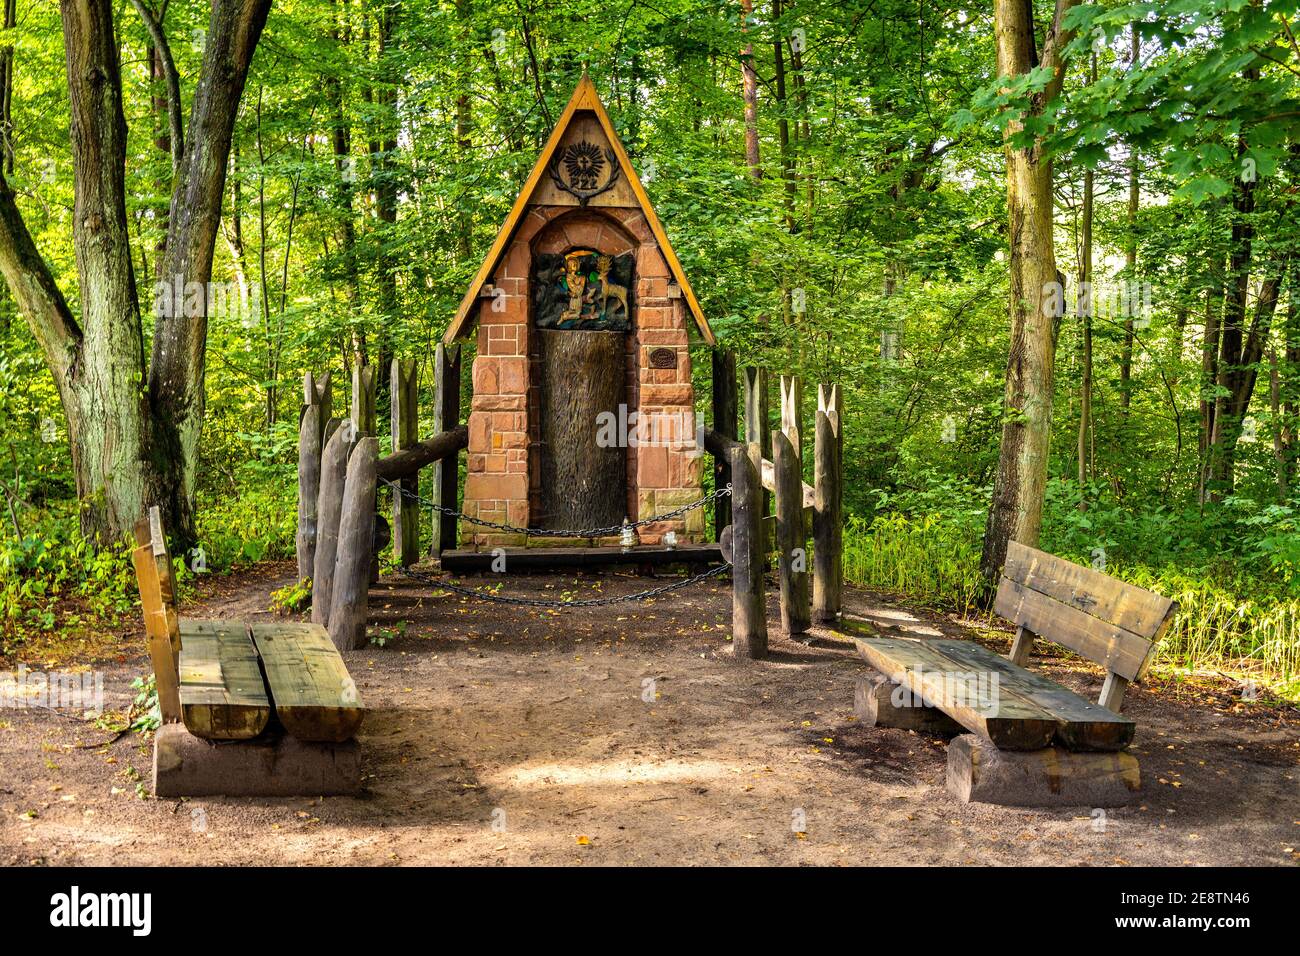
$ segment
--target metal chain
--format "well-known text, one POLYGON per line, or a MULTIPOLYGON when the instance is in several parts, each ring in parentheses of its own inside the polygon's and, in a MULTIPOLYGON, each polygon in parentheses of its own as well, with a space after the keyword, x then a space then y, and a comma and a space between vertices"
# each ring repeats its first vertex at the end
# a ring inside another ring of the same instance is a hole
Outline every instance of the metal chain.
POLYGON ((507 605, 554 608, 596 607, 653 598, 723 574, 731 568, 730 562, 699 572, 692 576, 666 585, 627 595, 590 599, 561 601, 498 595, 438 580, 432 574, 409 567, 402 570, 407 576, 431 586, 478 599, 507 605))
POLYGON ((380 479, 380 483, 389 486, 392 490, 441 514, 467 521, 473 524, 509 533, 521 534, 531 537, 557 537, 580 538, 610 537, 620 535, 625 527, 636 528, 678 517, 690 511, 704 506, 720 498, 732 495, 730 484, 714 491, 696 501, 671 511, 622 525, 588 529, 549 529, 521 528, 472 516, 424 498, 417 494, 401 487, 398 483, 385 479, 380 479))

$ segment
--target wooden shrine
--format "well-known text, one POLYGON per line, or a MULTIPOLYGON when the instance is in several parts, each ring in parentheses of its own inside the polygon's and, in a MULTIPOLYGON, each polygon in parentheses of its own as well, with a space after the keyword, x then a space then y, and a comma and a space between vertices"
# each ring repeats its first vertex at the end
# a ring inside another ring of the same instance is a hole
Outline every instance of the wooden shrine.
MULTIPOLYGON (((468 515, 517 527, 568 530, 615 526, 670 511, 701 497, 702 440, 697 433, 689 347, 693 339, 714 345, 714 337, 663 228, 592 84, 584 74, 458 309, 444 340, 449 345, 477 330, 462 511, 468 515)), ((522 536, 462 521, 460 542, 467 547, 574 545, 582 540, 522 536)), ((639 544, 658 544, 670 530, 683 543, 704 541, 704 512, 698 508, 681 517, 638 528, 639 544)))

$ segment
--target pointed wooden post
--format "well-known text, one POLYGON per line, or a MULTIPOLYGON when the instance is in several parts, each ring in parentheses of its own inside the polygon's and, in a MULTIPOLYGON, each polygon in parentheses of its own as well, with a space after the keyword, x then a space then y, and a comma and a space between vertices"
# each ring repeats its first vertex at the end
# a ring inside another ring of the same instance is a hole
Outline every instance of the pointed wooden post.
MULTIPOLYGON (((393 453, 400 451, 418 443, 418 366, 414 360, 393 359, 391 364, 390 385, 391 440, 393 453)), ((393 488, 392 503, 393 516, 392 539, 394 556, 401 567, 408 567, 419 561, 420 502, 414 497, 419 495, 419 476, 418 471, 399 480, 401 492, 393 488)))
POLYGON ((328 430, 330 435, 322 457, 320 484, 317 509, 317 541, 315 551, 312 596, 312 623, 328 625, 339 536, 347 464, 355 438, 355 427, 350 420, 339 422, 335 420, 328 430))
POLYGON ((374 367, 357 365, 353 369, 351 419, 357 430, 358 437, 367 437, 375 435, 377 423, 376 418, 375 390, 376 386, 374 367))
POLYGON ((319 405, 320 448, 323 450, 326 438, 324 431, 326 425, 331 419, 333 407, 332 382, 332 373, 328 370, 318 378, 311 371, 304 374, 304 405, 319 405))
MULTIPOLYGON (((461 351, 460 345, 448 346, 439 343, 435 353, 435 401, 433 430, 436 435, 458 427, 460 415, 461 351)), ((440 460, 434 464, 434 489, 433 500, 440 505, 459 510, 459 453, 440 460)), ((432 519, 433 539, 430 553, 438 554, 457 547, 457 519, 434 511, 432 519)))
MULTIPOLYGON (((712 353, 712 427, 716 433, 734 441, 737 437, 737 389, 735 355, 732 350, 715 348, 712 353)), ((715 529, 715 540, 720 540, 723 529, 731 523, 731 502, 727 497, 715 499, 714 507, 715 529)), ((714 456, 714 485, 716 489, 724 488, 731 480, 730 462, 724 457, 714 456)))
POLYGON ((790 438, 797 456, 802 460, 802 438, 804 434, 802 404, 803 389, 801 377, 782 375, 779 382, 780 396, 781 430, 790 438))
POLYGON ((776 489, 777 534, 782 626, 784 632, 791 636, 806 633, 811 625, 810 614, 807 539, 804 524, 803 489, 799 457, 789 436, 779 430, 772 433, 774 452, 774 481, 776 489))
POLYGON ((369 435, 359 440, 348 461, 330 602, 328 631, 335 646, 341 650, 354 650, 364 645, 368 604, 368 591, 374 557, 374 509, 378 439, 369 435))
POLYGON ((843 516, 842 443, 839 404, 840 391, 838 386, 824 384, 819 387, 815 434, 815 500, 813 518, 814 549, 813 620, 824 624, 837 621, 842 610, 843 578, 843 516))
POLYGON ((315 403, 304 406, 300 422, 298 472, 298 517, 296 539, 296 551, 299 582, 304 581, 312 576, 314 569, 314 557, 317 533, 317 506, 320 478, 321 448, 320 406, 315 403))
POLYGON ((733 590, 732 629, 733 654, 735 659, 761 659, 767 656, 768 640, 764 587, 765 551, 763 544, 762 511, 763 492, 761 481, 759 445, 734 446, 730 453, 732 496, 732 519, 730 538, 733 590))
MULTIPOLYGON (((769 409, 768 376, 766 368, 750 367, 744 368, 745 384, 745 443, 758 446, 760 458, 770 460, 772 455, 771 436, 769 429, 769 409)), ((761 519, 771 514, 771 493, 763 489, 761 493, 761 519)), ((765 554, 771 550, 772 538, 770 531, 765 531, 762 540, 765 554)))

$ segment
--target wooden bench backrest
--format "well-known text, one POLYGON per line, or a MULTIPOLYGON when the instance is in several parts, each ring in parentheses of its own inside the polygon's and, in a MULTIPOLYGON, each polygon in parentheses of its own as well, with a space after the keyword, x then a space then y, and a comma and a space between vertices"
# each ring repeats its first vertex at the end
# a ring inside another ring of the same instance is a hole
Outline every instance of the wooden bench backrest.
MULTIPOLYGON (((1013 541, 1009 543, 1007 557, 995 603, 995 612, 1028 633, 1057 643, 1108 669, 1107 690, 1103 692, 1103 704, 1117 710, 1126 684, 1143 676, 1154 654, 1155 646, 1177 608, 1176 603, 1160 595, 1058 557, 1013 541)), ((1029 643, 1018 638, 1012 658, 1027 657, 1029 643)))
POLYGON ((162 526, 159 510, 155 505, 135 526, 134 534, 137 545, 132 554, 141 598, 149 652, 154 671, 161 714, 165 723, 181 721, 179 693, 179 658, 181 646, 171 555, 162 526))

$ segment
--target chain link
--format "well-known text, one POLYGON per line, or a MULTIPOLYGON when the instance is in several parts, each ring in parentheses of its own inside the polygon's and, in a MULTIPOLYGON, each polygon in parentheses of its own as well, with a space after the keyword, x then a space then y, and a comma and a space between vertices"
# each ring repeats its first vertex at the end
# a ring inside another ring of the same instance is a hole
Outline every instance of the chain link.
POLYGON ((648 599, 662 595, 723 574, 731 568, 730 562, 699 572, 690 577, 651 589, 626 595, 589 599, 562 601, 499 595, 438 580, 430 573, 409 567, 402 570, 408 577, 434 587, 482 600, 509 605, 549 608, 566 608, 595 607, 648 599))
POLYGON ((549 529, 521 528, 472 516, 424 498, 417 494, 401 487, 398 483, 385 479, 380 479, 380 483, 389 486, 393 491, 440 514, 464 520, 476 525, 508 533, 522 534, 529 537, 557 537, 582 538, 611 537, 621 535, 625 527, 636 528, 671 519, 732 494, 730 484, 706 495, 701 499, 668 512, 622 525, 588 529, 549 529))

